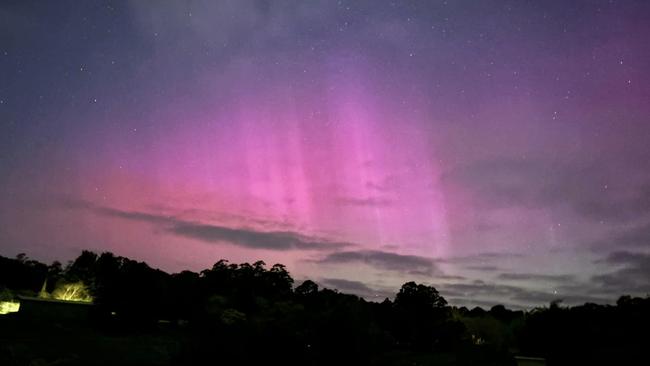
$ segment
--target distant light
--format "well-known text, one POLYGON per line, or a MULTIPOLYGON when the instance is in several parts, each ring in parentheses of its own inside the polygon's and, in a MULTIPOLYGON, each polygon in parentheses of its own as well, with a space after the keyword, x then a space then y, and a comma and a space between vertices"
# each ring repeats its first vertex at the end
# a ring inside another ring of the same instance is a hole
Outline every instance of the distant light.
POLYGON ((20 307, 20 302, 14 301, 0 301, 0 315, 3 315, 11 313, 18 312, 20 307))
POLYGON ((72 301, 91 303, 93 300, 92 296, 88 293, 88 289, 86 287, 83 282, 79 281, 81 282, 63 284, 59 286, 52 292, 51 297, 57 300, 72 301))

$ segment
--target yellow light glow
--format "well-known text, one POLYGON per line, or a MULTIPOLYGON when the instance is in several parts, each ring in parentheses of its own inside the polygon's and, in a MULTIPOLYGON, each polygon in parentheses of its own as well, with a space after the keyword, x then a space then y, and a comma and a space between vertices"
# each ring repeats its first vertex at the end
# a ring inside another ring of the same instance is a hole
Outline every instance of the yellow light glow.
POLYGON ((81 281, 76 283, 72 283, 64 284, 58 287, 53 291, 52 295, 53 299, 69 301, 88 302, 89 303, 93 301, 93 299, 90 295, 85 285, 81 281))
POLYGON ((8 314, 9 313, 18 312, 20 307, 20 303, 16 301, 0 301, 0 315, 8 314))

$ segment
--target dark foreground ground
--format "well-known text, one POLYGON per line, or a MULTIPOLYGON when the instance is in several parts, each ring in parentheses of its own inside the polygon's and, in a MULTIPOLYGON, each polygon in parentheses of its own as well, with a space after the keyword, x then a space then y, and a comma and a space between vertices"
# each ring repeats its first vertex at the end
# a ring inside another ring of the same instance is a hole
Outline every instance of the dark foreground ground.
POLYGON ((38 323, 22 320, 17 314, 0 316, 0 366, 89 365, 131 365, 135 366, 162 365, 221 365, 240 364, 290 365, 297 364, 314 365, 329 364, 333 358, 337 364, 401 365, 517 365, 511 355, 497 352, 487 347, 473 347, 450 352, 432 353, 421 353, 409 351, 395 351, 383 352, 379 349, 374 356, 361 361, 353 355, 332 350, 326 361, 315 356, 311 358, 300 350, 284 349, 256 352, 255 348, 265 349, 263 345, 247 344, 234 344, 230 341, 197 339, 200 335, 191 330, 164 324, 146 331, 117 332, 80 324, 38 323))
POLYGON ((17 316, 0 316, 0 365, 7 366, 32 365, 173 365, 185 336, 181 331, 160 331, 135 334, 112 334, 86 326, 49 323, 41 324, 23 321, 17 316))
POLYGON ((369 302, 360 297, 324 288, 307 279, 298 286, 282 264, 266 268, 264 262, 233 264, 221 260, 199 273, 187 271, 171 274, 150 267, 145 263, 107 253, 97 254, 85 251, 65 268, 58 264, 47 265, 19 256, 15 259, 0 257, 0 301, 20 301, 20 312, 0 316, 0 366, 29 365, 305 365, 444 365, 515 366, 515 355, 543 358, 548 366, 601 365, 644 365, 650 343, 650 297, 621 296, 615 305, 586 304, 575 306, 563 306, 560 300, 528 311, 510 310, 498 304, 488 310, 451 306, 433 286, 407 281, 391 301, 369 302), (57 291, 70 288, 81 289, 94 299, 93 304, 56 298, 57 291))

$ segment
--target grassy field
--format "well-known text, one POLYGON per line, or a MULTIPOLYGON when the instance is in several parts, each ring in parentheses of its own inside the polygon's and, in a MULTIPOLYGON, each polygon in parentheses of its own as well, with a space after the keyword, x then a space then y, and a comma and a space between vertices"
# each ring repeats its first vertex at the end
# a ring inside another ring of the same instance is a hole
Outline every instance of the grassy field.
MULTIPOLYGON (((126 334, 115 334, 105 331, 100 331, 84 325, 64 324, 46 324, 22 321, 17 314, 0 316, 0 366, 51 366, 104 365, 108 366, 123 365, 131 366, 186 365, 186 352, 193 347, 187 347, 192 340, 190 334, 185 330, 176 328, 156 329, 146 332, 133 332, 126 334)), ((453 354, 424 354, 409 352, 389 352, 377 355, 369 363, 376 366, 391 365, 475 365, 496 366, 511 365, 504 362, 503 354, 497 357, 493 352, 483 353, 475 349, 453 354)), ((212 360, 201 364, 225 364, 217 360, 212 360)))
POLYGON ((41 365, 139 365, 171 365, 178 354, 184 337, 181 332, 160 331, 127 335, 109 334, 88 327, 58 324, 32 324, 22 321, 16 316, 0 316, 0 365, 6 366, 41 365))

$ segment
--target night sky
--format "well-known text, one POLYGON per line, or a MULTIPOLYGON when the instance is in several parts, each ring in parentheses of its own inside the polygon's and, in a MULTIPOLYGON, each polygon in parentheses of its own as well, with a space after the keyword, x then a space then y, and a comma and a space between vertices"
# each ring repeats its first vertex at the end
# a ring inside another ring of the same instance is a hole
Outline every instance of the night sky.
POLYGON ((534 307, 558 298, 569 304, 614 302, 621 294, 644 295, 650 292, 650 1, 374 1, 4 1, 0 4, 0 255, 13 256, 21 252, 43 261, 74 259, 82 249, 114 252, 168 271, 205 269, 221 258, 236 262, 284 263, 298 281, 309 277, 324 286, 378 300, 391 295, 408 279, 435 286, 452 305, 534 307))

